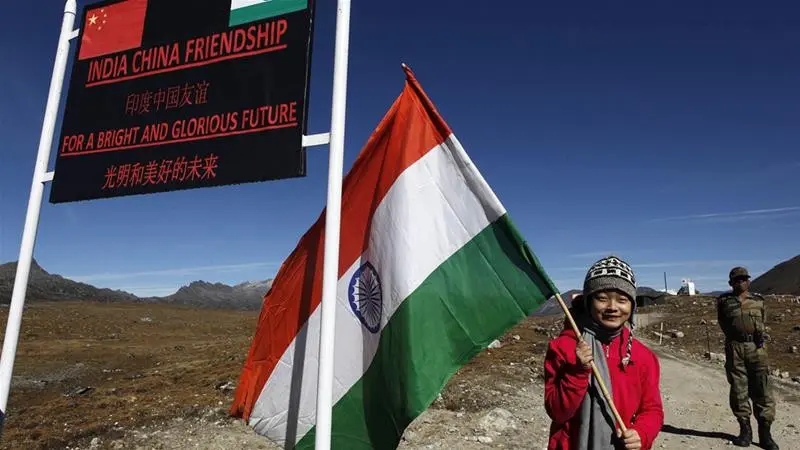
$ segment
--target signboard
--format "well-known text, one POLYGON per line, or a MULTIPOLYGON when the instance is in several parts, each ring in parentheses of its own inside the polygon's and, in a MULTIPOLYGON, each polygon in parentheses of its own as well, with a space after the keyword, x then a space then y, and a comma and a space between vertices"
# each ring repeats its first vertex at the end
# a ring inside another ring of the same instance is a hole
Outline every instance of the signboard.
POLYGON ((314 0, 114 0, 91 4, 84 9, 62 125, 50 202, 56 203, 271 180, 306 176, 306 157, 301 138, 306 131, 307 107, 314 0))

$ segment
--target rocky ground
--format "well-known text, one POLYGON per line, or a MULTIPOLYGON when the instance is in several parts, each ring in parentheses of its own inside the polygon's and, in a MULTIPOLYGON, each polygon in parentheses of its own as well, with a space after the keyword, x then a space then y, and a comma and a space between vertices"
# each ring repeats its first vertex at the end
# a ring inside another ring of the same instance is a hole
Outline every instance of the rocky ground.
MULTIPOLYGON (((251 432, 241 421, 227 418, 226 411, 231 399, 231 381, 235 381, 257 317, 238 312, 193 312, 173 307, 121 310, 119 306, 77 304, 66 308, 62 303, 52 307, 45 305, 27 311, 10 408, 2 448, 139 449, 186 449, 277 448, 251 432), (117 333, 116 341, 108 342, 108 333, 117 333)), ((560 318, 534 318, 517 326, 461 370, 446 387, 440 398, 408 428, 400 449, 546 448, 549 421, 543 407, 542 359, 547 342, 560 328, 560 318)), ((662 366, 662 390, 667 420, 655 448, 678 449, 732 449, 728 441, 738 429, 727 407, 727 385, 721 363, 704 358, 708 346, 701 320, 713 321, 707 299, 679 298, 676 304, 642 308, 637 334, 659 354, 662 366), (670 337, 658 342, 662 323, 670 337)), ((772 309, 782 308, 784 319, 773 326, 773 346, 791 344, 787 351, 772 359, 790 376, 774 378, 779 412, 774 434, 782 449, 800 448, 800 392, 791 379, 796 370, 792 363, 791 346, 795 340, 789 304, 776 299, 772 309)))

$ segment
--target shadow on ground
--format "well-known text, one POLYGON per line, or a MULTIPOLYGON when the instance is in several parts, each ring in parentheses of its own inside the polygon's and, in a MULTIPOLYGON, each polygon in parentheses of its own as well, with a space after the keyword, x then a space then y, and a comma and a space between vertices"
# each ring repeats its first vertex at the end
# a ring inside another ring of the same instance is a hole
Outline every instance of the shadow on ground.
POLYGON ((708 438, 719 439, 729 441, 735 439, 735 436, 726 433, 711 431, 702 431, 675 427, 671 425, 664 425, 662 428, 662 432, 678 435, 708 438))

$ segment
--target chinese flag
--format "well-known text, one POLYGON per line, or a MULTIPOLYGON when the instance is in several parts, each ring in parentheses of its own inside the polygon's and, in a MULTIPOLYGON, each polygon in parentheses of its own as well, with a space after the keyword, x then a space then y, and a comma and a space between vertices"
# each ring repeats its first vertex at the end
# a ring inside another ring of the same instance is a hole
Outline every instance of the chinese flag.
POLYGON ((100 56, 139 47, 141 46, 148 0, 125 0, 106 6, 92 9, 87 11, 79 54, 79 60, 100 56))

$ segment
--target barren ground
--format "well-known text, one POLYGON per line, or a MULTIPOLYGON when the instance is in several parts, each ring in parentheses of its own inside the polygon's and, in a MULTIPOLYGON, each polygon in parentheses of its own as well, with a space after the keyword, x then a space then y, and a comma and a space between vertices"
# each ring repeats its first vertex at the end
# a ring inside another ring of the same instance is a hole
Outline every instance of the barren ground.
MULTIPOLYGON (((25 311, 6 425, 0 449, 39 449, 62 448, 190 449, 275 448, 238 421, 228 418, 225 413, 258 316, 256 312, 201 310, 173 306, 82 303, 33 304, 25 311)), ((548 339, 561 329, 560 317, 532 318, 511 330, 501 340, 502 348, 486 350, 458 373, 427 412, 417 419, 408 430, 401 449, 545 448, 549 421, 542 405, 542 359, 548 339)), ((666 423, 655 448, 682 449, 731 449, 727 441, 738 429, 727 407, 728 388, 720 362, 708 361, 703 356, 710 342, 712 352, 722 352, 710 298, 678 298, 674 304, 642 308, 638 335, 660 354, 666 423), (659 347, 657 334, 663 321, 665 330, 683 330, 683 338, 666 338, 659 347)), ((800 344, 800 331, 792 331, 800 321, 800 304, 770 300, 772 361, 789 375, 774 381, 779 411, 774 433, 782 449, 800 448, 800 429, 794 419, 800 416, 800 392, 790 378, 800 374, 800 356, 790 348, 800 344)), ((0 311, 0 320, 5 324, 6 310, 0 311)))

